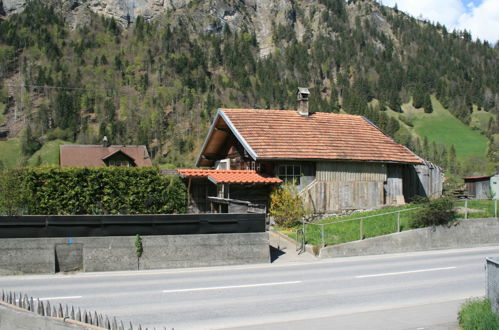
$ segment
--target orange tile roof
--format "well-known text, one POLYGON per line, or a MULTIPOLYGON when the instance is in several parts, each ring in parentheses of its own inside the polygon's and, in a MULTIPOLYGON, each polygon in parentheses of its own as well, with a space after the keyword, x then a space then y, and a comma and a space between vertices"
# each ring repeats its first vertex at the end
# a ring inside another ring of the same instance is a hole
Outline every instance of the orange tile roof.
POLYGON ((272 177, 267 177, 260 174, 253 170, 214 170, 192 169, 180 169, 176 170, 184 177, 206 177, 210 179, 216 183, 273 183, 282 183, 282 180, 272 177))
POLYGON ((421 163, 421 159, 405 147, 395 142, 362 116, 328 113, 314 113, 307 117, 301 116, 295 111, 283 110, 229 109, 220 109, 242 137, 257 155, 257 159, 287 159, 332 160, 375 161, 410 163, 421 163))

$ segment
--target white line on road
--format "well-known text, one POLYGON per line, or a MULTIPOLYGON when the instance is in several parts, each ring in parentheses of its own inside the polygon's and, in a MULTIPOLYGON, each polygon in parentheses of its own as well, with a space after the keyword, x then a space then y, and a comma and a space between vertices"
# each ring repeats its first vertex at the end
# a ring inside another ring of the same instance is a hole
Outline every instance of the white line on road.
POLYGON ((402 272, 386 273, 379 274, 365 275, 361 275, 355 277, 357 278, 364 278, 375 277, 390 276, 408 274, 417 273, 428 272, 446 270, 455 269, 458 267, 451 266, 453 267, 434 268, 430 269, 426 269, 407 271, 402 272))
POLYGON ((290 281, 286 282, 280 282, 268 283, 250 284, 242 285, 226 286, 214 287, 194 288, 180 289, 166 290, 161 291, 164 293, 189 292, 194 291, 219 290, 224 289, 228 289, 243 288, 257 287, 272 286, 283 285, 298 284, 303 282, 301 281, 290 281))
POLYGON ((64 297, 49 297, 39 298, 39 300, 55 300, 72 299, 79 299, 83 297, 81 296, 66 296, 64 297))

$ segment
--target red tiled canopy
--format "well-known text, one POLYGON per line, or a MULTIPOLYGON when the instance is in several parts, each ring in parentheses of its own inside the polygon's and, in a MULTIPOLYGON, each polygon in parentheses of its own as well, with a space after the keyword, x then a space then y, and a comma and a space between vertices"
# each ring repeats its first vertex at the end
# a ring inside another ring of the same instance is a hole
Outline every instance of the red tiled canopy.
POLYGON ((179 174, 185 177, 196 178, 206 177, 215 183, 254 183, 275 184, 282 183, 282 180, 272 177, 267 177, 260 174, 253 170, 215 170, 193 169, 178 169, 179 174))
POLYGON ((364 117, 354 115, 326 113, 314 113, 307 117, 299 115, 296 111, 248 109, 220 109, 219 112, 230 121, 229 125, 235 128, 239 134, 251 148, 259 159, 345 160, 358 161, 378 161, 420 164, 421 160, 407 148, 397 143, 387 136, 364 117))

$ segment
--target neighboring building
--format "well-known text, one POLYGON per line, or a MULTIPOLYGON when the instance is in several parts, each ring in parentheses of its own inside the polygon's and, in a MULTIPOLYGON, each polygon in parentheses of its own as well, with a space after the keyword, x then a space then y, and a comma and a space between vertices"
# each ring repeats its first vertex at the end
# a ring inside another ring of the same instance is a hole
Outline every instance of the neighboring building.
POLYGON ((95 167, 118 166, 135 167, 152 166, 152 163, 148 153, 146 147, 142 145, 113 145, 109 146, 105 145, 60 145, 60 165, 64 167, 95 167))
POLYGON ((279 178, 285 181, 292 181, 296 183, 300 192, 315 212, 334 212, 347 209, 363 209, 402 203, 416 195, 439 197, 442 191, 442 169, 422 159, 403 146, 395 142, 364 117, 345 114, 323 113, 308 113, 308 89, 298 89, 299 111, 279 110, 236 109, 219 109, 200 152, 196 166, 209 167, 221 170, 253 170, 262 175, 279 178))
POLYGON ((499 195, 499 174, 489 176, 477 176, 467 177, 463 178, 465 183, 466 192, 466 196, 471 199, 478 199, 476 200, 485 199, 498 199, 499 195))

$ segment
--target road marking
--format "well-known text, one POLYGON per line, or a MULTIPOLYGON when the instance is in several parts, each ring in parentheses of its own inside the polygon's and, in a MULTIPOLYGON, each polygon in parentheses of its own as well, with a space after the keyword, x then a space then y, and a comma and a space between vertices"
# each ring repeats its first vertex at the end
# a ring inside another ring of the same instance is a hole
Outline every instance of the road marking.
POLYGON ((298 284, 303 282, 301 281, 290 281, 286 282, 278 282, 270 283, 248 284, 244 285, 224 286, 214 287, 194 288, 180 289, 166 290, 161 291, 164 293, 189 292, 196 291, 219 290, 226 289, 247 288, 256 287, 272 286, 283 285, 298 284))
POLYGON ((446 267, 438 268, 426 269, 407 271, 402 272, 386 273, 379 274, 365 275, 361 275, 355 277, 357 278, 365 278, 374 277, 391 276, 416 273, 428 272, 444 270, 456 269, 458 267, 451 266, 453 267, 446 267))
POLYGON ((79 299, 83 297, 81 296, 66 296, 64 297, 49 297, 39 298, 39 300, 55 300, 72 299, 79 299))

